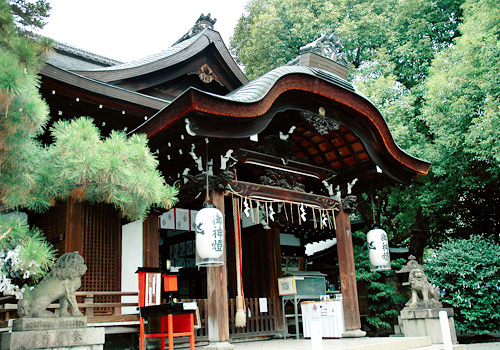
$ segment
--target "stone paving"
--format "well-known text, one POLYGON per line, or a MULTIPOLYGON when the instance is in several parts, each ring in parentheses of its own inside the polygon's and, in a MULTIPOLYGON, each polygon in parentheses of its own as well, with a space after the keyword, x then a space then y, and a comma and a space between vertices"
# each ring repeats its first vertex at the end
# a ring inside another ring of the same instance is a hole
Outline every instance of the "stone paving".
POLYGON ((500 350, 500 342, 490 342, 486 343, 479 343, 467 344, 467 350, 500 350))
MULTIPOLYGON (((373 338, 366 337, 363 338, 323 339, 323 350, 386 350, 393 350, 410 349, 414 347, 425 346, 431 345, 429 338, 415 337, 391 337, 385 338, 381 337, 373 338)), ((232 343, 235 347, 234 350, 298 350, 312 349, 312 343, 310 339, 285 339, 274 339, 272 340, 254 341, 250 342, 232 343)), ((195 348, 200 350, 204 348, 200 346, 195 348)))

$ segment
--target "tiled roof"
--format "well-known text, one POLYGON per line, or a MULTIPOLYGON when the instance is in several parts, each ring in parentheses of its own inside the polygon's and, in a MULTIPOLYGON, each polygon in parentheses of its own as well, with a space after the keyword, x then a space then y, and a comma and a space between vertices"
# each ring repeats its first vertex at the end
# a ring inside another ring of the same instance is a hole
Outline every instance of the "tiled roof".
POLYGON ((194 42, 201 36, 205 33, 206 29, 204 31, 180 43, 158 53, 150 55, 146 57, 136 60, 124 63, 117 64, 109 67, 105 67, 89 70, 96 71, 108 71, 119 70, 137 67, 145 65, 165 58, 173 55, 181 51, 186 48, 194 42))
POLYGON ((83 58, 89 60, 106 65, 117 65, 123 63, 120 61, 96 54, 90 52, 61 42, 55 41, 55 49, 63 51, 83 58))
MULTIPOLYGON (((65 69, 87 69, 90 67, 95 68, 99 67, 117 65, 122 63, 121 61, 93 53, 62 42, 51 39, 53 43, 54 52, 48 56, 47 61, 50 63, 65 69)), ((30 32, 25 34, 31 39, 35 41, 40 41, 42 37, 40 34, 30 32)))

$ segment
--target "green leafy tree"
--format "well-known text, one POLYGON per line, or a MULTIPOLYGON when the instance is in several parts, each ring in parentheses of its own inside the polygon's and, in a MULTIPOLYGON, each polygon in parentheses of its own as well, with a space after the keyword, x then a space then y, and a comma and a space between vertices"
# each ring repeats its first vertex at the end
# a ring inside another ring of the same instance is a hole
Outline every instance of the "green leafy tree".
POLYGON ((251 78, 255 78, 274 68, 285 64, 298 56, 300 47, 317 39, 320 35, 334 30, 344 39, 345 49, 348 58, 355 67, 359 67, 363 61, 372 56, 386 38, 386 28, 389 22, 387 7, 392 7, 395 1, 389 0, 366 1, 358 0, 343 0, 339 1, 323 0, 306 1, 296 0, 291 1, 275 0, 252 0, 247 6, 246 13, 241 16, 230 43, 231 51, 239 62, 244 65, 246 74, 251 78))
POLYGON ((392 0, 336 0, 293 1, 275 0, 251 0, 247 6, 246 11, 240 18, 230 43, 232 52, 239 62, 245 66, 245 71, 250 78, 254 78, 293 59, 298 55, 300 47, 312 41, 325 32, 336 31, 343 40, 348 60, 354 68, 360 68, 364 62, 371 61, 381 49, 388 53, 390 61, 394 64, 395 74, 400 82, 409 88, 417 85, 427 74, 428 67, 435 54, 452 43, 453 38, 458 35, 457 27, 461 14, 460 6, 463 0, 441 0, 437 1, 417 0, 398 1, 392 0))
POLYGON ((500 320, 500 303, 498 296, 500 289, 500 246, 487 238, 478 235, 465 239, 451 239, 441 244, 437 249, 433 250, 426 262, 426 272, 430 281, 444 290, 444 295, 441 299, 446 306, 454 307, 455 317, 455 324, 458 331, 470 333, 479 335, 497 331, 500 320))
MULTIPOLYGON (((498 125, 499 121, 499 103, 500 93, 498 76, 500 69, 498 62, 500 55, 500 4, 495 1, 467 1, 466 6, 466 19, 462 26, 464 35, 456 40, 456 45, 445 51, 434 61, 431 71, 432 75, 426 82, 426 103, 423 117, 435 136, 435 144, 439 149, 440 160, 444 162, 451 153, 458 151, 469 160, 483 165, 487 173, 495 176, 499 173, 500 155, 500 146, 498 125)), ((440 173, 447 173, 446 167, 450 164, 446 163, 436 165, 440 173)))
POLYGON ((454 38, 459 36, 458 26, 462 17, 461 6, 464 0, 408 0, 396 2, 392 12, 387 14, 390 18, 388 40, 384 45, 389 53, 390 59, 394 66, 393 72, 396 76, 398 81, 407 87, 412 88, 420 84, 428 75, 428 70, 435 55, 452 44, 454 38))
POLYGON ((321 23, 325 13, 330 9, 325 9, 326 0, 317 0, 305 2, 298 0, 287 1, 267 0, 251 0, 247 6, 247 13, 240 18, 230 42, 230 47, 238 62, 244 65, 246 74, 251 78, 255 78, 274 68, 285 64, 297 56, 300 47, 314 40, 323 29, 321 23))
MULTIPOLYGON (((394 245, 403 245, 410 246, 412 253, 421 258, 426 245, 433 243, 430 236, 431 231, 440 232, 433 227, 443 227, 449 224, 450 217, 440 210, 449 202, 444 200, 436 189, 437 182, 431 168, 431 174, 414 180, 411 186, 398 185, 388 188, 374 190, 369 196, 374 207, 363 213, 366 222, 373 222, 372 211, 376 213, 375 222, 387 228, 394 236, 391 242, 394 245), (436 218, 430 222, 427 217, 436 218)), ((398 145, 411 154, 424 159, 429 159, 429 155, 435 151, 419 131, 421 127, 419 119, 408 117, 417 114, 418 107, 416 102, 419 98, 414 93, 397 79, 395 65, 388 54, 384 51, 380 51, 374 58, 352 73, 353 83, 361 91, 376 105, 385 118, 398 145)))
POLYGON ((500 196, 499 188, 500 150, 499 135, 500 115, 499 108, 500 98, 499 69, 500 49, 500 3, 493 1, 469 1, 464 3, 464 21, 460 28, 463 35, 456 39, 456 44, 439 54, 432 65, 429 78, 425 82, 425 101, 422 117, 433 136, 430 146, 435 150, 430 155, 436 178, 442 183, 436 187, 441 196, 450 202, 449 211, 455 217, 451 226, 459 236, 465 237, 473 233, 486 233, 498 241, 500 230, 497 214, 497 202, 500 196))
POLYGON ((377 195, 385 205, 380 207, 382 222, 395 232, 395 243, 410 245, 411 252, 421 258, 426 245, 432 246, 452 235, 456 237, 467 237, 471 234, 479 232, 487 234, 497 240, 499 231, 496 204, 500 196, 498 189, 498 163, 493 160, 498 157, 496 122, 498 101, 498 34, 498 2, 467 1, 462 8, 456 9, 462 2, 427 2, 414 11, 414 1, 404 2, 405 8, 396 7, 394 15, 402 24, 395 23, 387 48, 387 55, 380 51, 375 60, 354 72, 355 83, 378 107, 386 119, 399 145, 413 155, 429 160, 432 164, 430 174, 416 180, 411 187, 398 186, 378 191, 377 195), (408 58, 398 57, 390 46, 403 50, 403 46, 393 45, 398 41, 404 43, 401 38, 410 41, 416 38, 424 41, 407 46, 408 58), (405 39, 404 33, 408 26, 412 32, 414 26, 419 28, 418 33, 428 33, 422 37, 415 35, 405 39), (448 4, 449 9, 438 14, 429 9, 448 4), (414 13, 429 20, 425 23, 411 19, 414 13), (410 58, 421 50, 418 60, 410 58), (402 91, 400 84, 411 89, 402 91), (425 36, 433 38, 430 42, 425 36))
MULTIPOLYGON (((14 22, 9 4, 0 0, 0 209, 4 210, 18 206, 27 201, 36 185, 37 170, 41 163, 41 147, 36 138, 42 131, 48 119, 48 108, 41 98, 38 91, 39 83, 37 72, 43 62, 43 57, 50 45, 49 41, 34 42, 19 34, 14 22)), ((24 284, 31 285, 39 280, 52 266, 54 259, 54 251, 39 230, 30 228, 20 220, 13 218, 7 219, 0 214, 0 289, 5 294, 13 294, 19 298, 24 284)))

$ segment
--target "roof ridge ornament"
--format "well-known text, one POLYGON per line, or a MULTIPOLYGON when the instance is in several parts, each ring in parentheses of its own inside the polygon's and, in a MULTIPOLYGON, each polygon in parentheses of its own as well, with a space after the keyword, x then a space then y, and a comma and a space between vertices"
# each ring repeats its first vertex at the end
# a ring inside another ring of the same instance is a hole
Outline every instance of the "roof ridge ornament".
POLYGON ((210 13, 209 12, 206 16, 202 13, 195 23, 193 27, 176 42, 172 45, 174 46, 180 43, 181 42, 191 38, 200 33, 204 30, 208 28, 213 30, 214 28, 214 24, 218 21, 214 18, 212 18, 210 13))
POLYGON ((345 52, 343 54, 344 46, 342 41, 335 32, 330 33, 324 33, 318 38, 312 42, 304 46, 300 47, 300 52, 301 54, 309 52, 315 53, 347 67, 348 64, 345 52))
POLYGON ((211 14, 209 12, 206 16, 202 13, 198 19, 195 24, 195 26, 198 25, 204 27, 202 28, 206 28, 213 29, 215 24, 217 20, 216 18, 211 18, 211 14))

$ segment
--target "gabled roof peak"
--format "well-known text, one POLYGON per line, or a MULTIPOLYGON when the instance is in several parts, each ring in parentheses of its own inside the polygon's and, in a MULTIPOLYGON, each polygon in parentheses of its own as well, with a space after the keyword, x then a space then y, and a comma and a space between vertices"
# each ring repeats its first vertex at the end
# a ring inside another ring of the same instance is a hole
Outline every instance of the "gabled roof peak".
POLYGON ((211 15, 209 12, 206 16, 202 13, 195 23, 195 25, 185 34, 176 42, 173 45, 173 46, 198 34, 204 30, 208 28, 213 30, 214 28, 214 24, 216 23, 216 19, 215 18, 211 19, 211 15))

